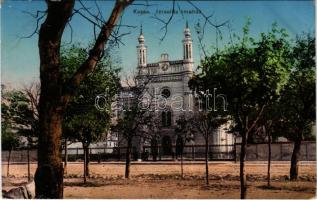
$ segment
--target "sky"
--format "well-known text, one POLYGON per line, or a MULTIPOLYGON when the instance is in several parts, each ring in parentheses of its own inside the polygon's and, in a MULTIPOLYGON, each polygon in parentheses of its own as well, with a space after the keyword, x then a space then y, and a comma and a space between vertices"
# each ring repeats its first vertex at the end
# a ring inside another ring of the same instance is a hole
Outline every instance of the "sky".
MULTIPOLYGON (((197 35, 194 28, 197 23, 204 24, 204 17, 200 14, 180 14, 179 10, 188 11, 196 9, 186 1, 178 1, 174 8, 179 12, 174 15, 167 28, 167 33, 163 41, 159 40, 164 36, 163 24, 158 20, 154 18, 155 14, 160 19, 166 20, 170 17, 170 13, 162 13, 172 9, 173 1, 147 1, 152 6, 134 5, 127 7, 122 18, 122 24, 136 27, 121 27, 120 33, 130 33, 122 38, 122 44, 117 47, 111 47, 116 60, 120 60, 119 64, 122 69, 122 74, 127 74, 136 69, 137 63, 136 47, 138 43, 137 38, 140 32, 140 25, 142 24, 146 44, 148 48, 148 62, 159 62, 161 53, 165 52, 169 54, 169 60, 177 60, 182 58, 182 46, 183 32, 187 20, 192 33, 193 43, 193 54, 195 66, 199 65, 202 52, 199 47, 197 35)), ((231 32, 240 35, 247 18, 251 18, 250 35, 256 37, 262 32, 268 32, 275 21, 282 28, 286 29, 291 38, 304 32, 315 34, 315 1, 304 0, 300 1, 293 0, 273 1, 250 0, 246 1, 230 1, 226 0, 208 1, 192 1, 206 16, 213 15, 210 19, 213 23, 221 23, 227 21, 231 28, 231 32)), ((1 82, 11 87, 21 87, 39 79, 39 55, 37 43, 38 35, 36 34, 30 38, 22 38, 31 34, 36 28, 36 20, 31 14, 36 15, 37 11, 45 11, 46 5, 44 1, 34 0, 23 1, 19 0, 5 0, 1 6, 1 82)), ((70 43, 78 43, 86 47, 94 38, 93 25, 77 13, 70 22, 73 32, 68 25, 62 37, 63 45, 70 43)), ((107 19, 114 4, 112 0, 82 0, 83 4, 93 13, 97 12, 96 2, 104 18, 107 19)), ((216 45, 216 32, 214 28, 207 25, 203 41, 203 45, 209 50, 216 45)), ((220 48, 229 41, 229 32, 227 27, 221 27, 221 32, 224 40, 217 42, 220 48)), ((76 10, 83 6, 77 1, 75 5, 76 10)), ((143 4, 147 2, 137 0, 135 4, 143 4)), ((83 13, 88 17, 88 13, 83 13)))

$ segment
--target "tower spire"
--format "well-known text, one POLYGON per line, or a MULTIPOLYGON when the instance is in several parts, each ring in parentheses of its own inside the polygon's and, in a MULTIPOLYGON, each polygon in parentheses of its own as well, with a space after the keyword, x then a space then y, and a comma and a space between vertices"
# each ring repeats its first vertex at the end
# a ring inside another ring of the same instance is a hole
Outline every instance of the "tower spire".
POLYGON ((143 33, 143 27, 141 23, 140 28, 140 34, 138 38, 139 45, 137 46, 138 62, 138 67, 143 68, 141 67, 146 67, 147 62, 146 49, 147 49, 145 45, 145 39, 143 33))
POLYGON ((140 35, 144 34, 143 33, 143 28, 141 23, 140 30, 140 35))
POLYGON ((187 19, 186 22, 186 26, 184 30, 183 48, 183 59, 187 62, 191 62, 193 61, 192 52, 192 40, 190 31, 187 19))

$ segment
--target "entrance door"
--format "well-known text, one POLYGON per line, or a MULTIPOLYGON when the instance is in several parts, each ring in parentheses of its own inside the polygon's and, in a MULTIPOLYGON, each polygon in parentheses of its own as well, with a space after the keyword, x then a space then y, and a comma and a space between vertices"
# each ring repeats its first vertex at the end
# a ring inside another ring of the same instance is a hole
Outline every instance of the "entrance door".
POLYGON ((170 137, 171 136, 164 136, 162 139, 162 154, 165 155, 172 155, 172 141, 170 137))

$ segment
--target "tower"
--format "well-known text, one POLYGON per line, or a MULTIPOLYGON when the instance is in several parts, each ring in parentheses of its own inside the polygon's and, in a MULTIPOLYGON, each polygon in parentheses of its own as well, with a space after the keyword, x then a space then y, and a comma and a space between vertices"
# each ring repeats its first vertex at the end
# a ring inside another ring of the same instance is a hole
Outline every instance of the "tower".
POLYGON ((188 22, 186 22, 186 26, 184 30, 183 48, 183 60, 186 62, 193 62, 192 49, 192 40, 190 30, 188 26, 188 22))
POLYGON ((192 92, 188 86, 188 83, 192 77, 193 66, 194 64, 193 60, 192 43, 193 42, 191 36, 190 30, 188 24, 188 22, 186 22, 186 26, 184 30, 183 49, 183 68, 186 73, 184 74, 182 78, 184 91, 183 92, 184 97, 183 104, 187 110, 193 110, 193 100, 191 95, 190 95, 192 92))
POLYGON ((138 65, 139 69, 142 68, 146 67, 147 63, 147 53, 146 51, 147 49, 144 43, 145 41, 143 34, 142 27, 142 26, 141 24, 140 34, 138 38, 139 45, 137 47, 138 61, 138 65))

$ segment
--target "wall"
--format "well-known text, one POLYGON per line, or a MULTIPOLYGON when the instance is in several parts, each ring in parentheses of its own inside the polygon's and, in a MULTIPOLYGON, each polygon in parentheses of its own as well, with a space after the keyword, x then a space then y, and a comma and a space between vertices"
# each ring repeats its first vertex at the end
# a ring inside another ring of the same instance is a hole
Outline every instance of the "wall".
MULTIPOLYGON (((271 156, 272 160, 286 161, 290 161, 293 149, 293 143, 288 142, 284 142, 282 143, 276 143, 272 144, 272 152, 271 156)), ((247 149, 246 160, 251 161, 264 161, 268 160, 268 145, 266 144, 251 144, 246 147, 248 148, 247 149)), ((303 142, 301 146, 301 159, 299 160, 308 161, 315 161, 316 159, 316 143, 314 142, 303 142)), ((237 153, 237 160, 239 159, 240 149, 241 145, 237 145, 236 147, 237 153)))

